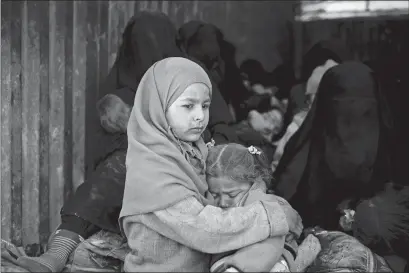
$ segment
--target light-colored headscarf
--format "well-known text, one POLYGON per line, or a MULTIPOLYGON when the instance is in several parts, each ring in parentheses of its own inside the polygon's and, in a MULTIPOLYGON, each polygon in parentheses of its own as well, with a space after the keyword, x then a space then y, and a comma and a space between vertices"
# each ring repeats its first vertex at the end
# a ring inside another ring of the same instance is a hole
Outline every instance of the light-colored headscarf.
MULTIPOLYGON (((173 133, 167 121, 165 114, 167 110, 184 91, 191 85, 197 83, 205 84, 211 92, 212 87, 209 77, 199 65, 187 59, 178 57, 164 59, 152 65, 142 78, 136 93, 134 104, 127 128, 128 138, 128 148, 126 160, 127 171, 123 203, 120 217, 148 213, 167 208, 188 197, 194 196, 205 205, 212 202, 205 179, 201 179, 190 162, 189 158, 193 151, 188 149, 189 145, 177 139, 173 133)), ((202 138, 192 145, 197 147, 202 161, 206 160, 207 148, 202 138)))

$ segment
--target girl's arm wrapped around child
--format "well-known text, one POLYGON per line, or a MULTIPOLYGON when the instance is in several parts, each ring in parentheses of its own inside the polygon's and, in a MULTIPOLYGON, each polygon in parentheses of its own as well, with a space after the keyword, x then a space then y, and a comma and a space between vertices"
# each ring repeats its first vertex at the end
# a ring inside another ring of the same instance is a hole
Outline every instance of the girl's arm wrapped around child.
POLYGON ((243 207, 234 208, 227 210, 212 206, 203 206, 195 197, 190 197, 166 209, 147 214, 128 217, 125 218, 123 224, 124 229, 131 229, 134 224, 138 225, 142 224, 156 231, 164 236, 201 252, 215 254, 239 249, 244 247, 264 240, 270 237, 286 235, 289 231, 285 215, 279 204, 275 202, 255 202, 247 206, 243 207))

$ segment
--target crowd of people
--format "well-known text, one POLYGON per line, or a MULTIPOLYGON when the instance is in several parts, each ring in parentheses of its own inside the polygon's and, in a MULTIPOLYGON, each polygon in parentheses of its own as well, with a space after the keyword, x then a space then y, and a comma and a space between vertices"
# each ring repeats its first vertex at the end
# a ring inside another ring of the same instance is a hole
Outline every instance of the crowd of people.
POLYGON ((98 93, 100 97, 96 106, 92 131, 93 154, 92 173, 64 205, 61 211, 61 224, 51 236, 46 252, 38 257, 20 257, 16 263, 30 272, 61 272, 74 259, 72 253, 100 233, 122 237, 127 250, 121 261, 121 272, 329 272, 333 271, 352 272, 409 272, 409 190, 393 171, 394 122, 382 85, 375 72, 364 63, 351 60, 342 39, 319 41, 304 54, 302 76, 297 80, 290 64, 283 64, 269 74, 257 60, 247 60, 240 66, 236 65, 233 45, 224 39, 222 32, 215 26, 206 22, 190 21, 177 30, 166 14, 154 12, 138 12, 128 23, 114 64, 98 93))

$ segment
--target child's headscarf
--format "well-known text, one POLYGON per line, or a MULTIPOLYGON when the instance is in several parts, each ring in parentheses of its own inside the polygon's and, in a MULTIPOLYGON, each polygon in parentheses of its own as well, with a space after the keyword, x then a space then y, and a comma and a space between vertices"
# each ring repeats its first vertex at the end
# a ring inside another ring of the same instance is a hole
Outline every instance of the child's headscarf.
MULTIPOLYGON (((134 105, 128 125, 127 131, 128 135, 128 149, 126 161, 127 170, 123 204, 120 217, 148 213, 167 208, 188 197, 194 196, 203 204, 209 204, 212 199, 206 199, 208 188, 206 181, 201 179, 185 156, 187 151, 182 151, 184 145, 180 145, 180 141, 176 139, 166 119, 165 112, 186 89, 186 88, 195 83, 203 83, 211 90, 212 86, 209 78, 205 71, 197 64, 185 58, 174 57, 165 59, 154 64, 143 76, 136 93, 134 105)), ((203 160, 207 155, 207 148, 202 139, 193 144, 200 150, 203 160)))

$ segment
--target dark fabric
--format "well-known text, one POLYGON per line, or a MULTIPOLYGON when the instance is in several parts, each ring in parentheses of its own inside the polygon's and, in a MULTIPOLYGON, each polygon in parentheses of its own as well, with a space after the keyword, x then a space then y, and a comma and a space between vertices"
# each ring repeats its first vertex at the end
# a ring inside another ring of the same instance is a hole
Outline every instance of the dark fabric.
POLYGON ((120 149, 111 154, 109 157, 99 164, 89 180, 80 185, 72 198, 68 199, 61 211, 61 215, 75 215, 103 229, 118 233, 120 232, 118 222, 119 213, 121 209, 123 196, 126 173, 125 159, 127 149, 120 149))
POLYGON ((277 192, 289 201, 299 212, 303 219, 305 226, 318 225, 328 229, 337 229, 339 216, 336 211, 336 207, 341 201, 351 198, 363 198, 371 196, 383 188, 390 176, 389 140, 392 123, 387 105, 370 69, 362 63, 354 62, 346 62, 328 70, 323 77, 318 89, 317 95, 309 113, 302 126, 289 141, 275 173, 278 182, 277 192))
POLYGON ((307 97, 305 93, 306 91, 306 87, 304 83, 300 83, 293 86, 290 91, 289 101, 288 110, 292 111, 292 116, 293 116, 302 110, 306 108, 307 108, 307 102, 306 104, 307 97))
POLYGON ((263 66, 259 61, 252 59, 247 59, 241 63, 240 68, 239 68, 243 76, 244 73, 245 78, 252 84, 261 84, 265 86, 271 86, 272 84, 272 78, 270 74, 266 71, 265 70, 263 66))
POLYGON ((316 67, 323 65, 326 61, 331 59, 337 63, 341 63, 348 60, 351 60, 350 52, 348 50, 345 43, 342 39, 336 38, 331 38, 333 39, 323 40, 316 43, 307 51, 303 57, 301 76, 301 81, 306 82, 316 67))
POLYGON ((278 87, 278 91, 275 96, 279 99, 282 99, 289 98, 290 94, 290 91, 292 87, 296 82, 295 72, 294 71, 292 67, 288 64, 281 64, 275 69, 274 70, 271 75, 274 85, 278 87))
MULTIPOLYGON (((219 69, 223 70, 223 66, 222 61, 220 58, 220 48, 217 35, 216 30, 212 25, 199 21, 189 21, 182 26, 179 30, 179 38, 178 42, 180 47, 184 53, 197 59, 201 61, 205 65, 207 69, 211 70, 215 69, 219 69)), ((218 72, 223 74, 223 71, 218 72)), ((213 79, 217 82, 217 79, 213 79)))
POLYGON ((85 220, 77 216, 73 215, 63 215, 61 218, 61 222, 62 222, 58 228, 58 230, 67 230, 75 233, 79 235, 83 238, 87 238, 89 237, 98 231, 99 231, 99 228, 88 221, 85 220))
POLYGON ((179 43, 183 51, 191 57, 203 63, 206 67, 213 81, 216 83, 223 98, 227 103, 231 103, 236 112, 236 119, 239 120, 245 119, 249 110, 242 103, 249 98, 251 94, 244 85, 241 78, 240 71, 235 62, 235 49, 233 45, 225 40, 220 30, 213 25, 198 21, 189 21, 183 25, 179 30, 179 43))
POLYGON ((218 30, 219 34, 219 40, 221 56, 225 64, 225 71, 223 79, 220 86, 220 90, 222 94, 225 98, 232 106, 235 110, 236 120, 239 121, 243 120, 247 118, 248 114, 251 110, 260 110, 259 106, 264 104, 262 103, 266 101, 261 95, 261 99, 257 99, 258 103, 252 105, 248 103, 252 97, 260 97, 257 95, 255 95, 248 91, 244 84, 242 79, 241 72, 236 63, 235 58, 236 49, 234 45, 223 38, 220 30, 218 30))

